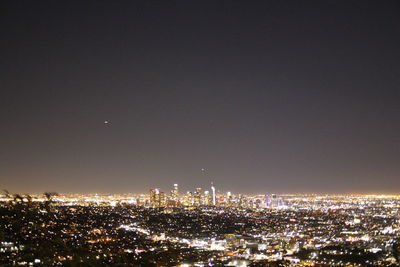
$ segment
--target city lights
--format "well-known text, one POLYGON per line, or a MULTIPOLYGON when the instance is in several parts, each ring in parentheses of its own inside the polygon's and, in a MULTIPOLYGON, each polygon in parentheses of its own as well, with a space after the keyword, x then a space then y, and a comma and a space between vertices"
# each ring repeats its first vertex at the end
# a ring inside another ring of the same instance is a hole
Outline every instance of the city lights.
POLYGON ((284 266, 366 266, 395 266, 398 262, 398 255, 400 232, 400 195, 291 195, 281 194, 249 195, 232 192, 221 192, 214 184, 210 185, 211 192, 199 187, 187 192, 180 192, 178 184, 173 184, 170 192, 166 193, 160 188, 150 189, 148 194, 104 195, 97 194, 73 195, 59 195, 55 194, 26 196, 8 194, 0 197, 3 240, 0 244, 0 264, 31 265, 70 264, 78 262, 92 262, 97 265, 106 265, 120 262, 128 266, 148 266, 151 262, 166 266, 256 266, 275 263, 284 266), (36 257, 26 260, 30 252, 36 257), (47 249, 32 250, 32 246, 47 249), (68 248, 75 247, 76 251, 68 248))

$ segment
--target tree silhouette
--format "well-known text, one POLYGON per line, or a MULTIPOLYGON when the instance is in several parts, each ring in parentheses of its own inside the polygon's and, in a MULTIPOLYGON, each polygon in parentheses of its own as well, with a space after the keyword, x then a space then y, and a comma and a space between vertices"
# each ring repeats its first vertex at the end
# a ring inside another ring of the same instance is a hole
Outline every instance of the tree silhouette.
POLYGON ((395 243, 393 245, 393 255, 399 265, 400 265, 400 239, 397 239, 395 243))

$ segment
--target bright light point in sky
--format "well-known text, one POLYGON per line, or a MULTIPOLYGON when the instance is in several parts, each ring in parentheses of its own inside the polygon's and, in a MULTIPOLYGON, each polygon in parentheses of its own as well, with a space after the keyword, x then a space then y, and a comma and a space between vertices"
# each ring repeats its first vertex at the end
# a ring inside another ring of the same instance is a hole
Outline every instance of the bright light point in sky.
POLYGON ((104 123, 105 124, 109 124, 109 121, 105 120, 104 123))

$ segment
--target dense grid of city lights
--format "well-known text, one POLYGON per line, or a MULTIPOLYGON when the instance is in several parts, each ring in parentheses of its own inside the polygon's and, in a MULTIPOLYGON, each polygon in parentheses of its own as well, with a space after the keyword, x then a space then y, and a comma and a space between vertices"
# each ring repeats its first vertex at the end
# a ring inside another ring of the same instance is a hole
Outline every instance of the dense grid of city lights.
POLYGON ((49 265, 84 263, 97 265, 118 264, 129 266, 257 266, 275 263, 284 266, 396 266, 398 258, 398 241, 400 237, 400 195, 246 195, 216 191, 214 185, 210 191, 198 188, 190 192, 181 193, 176 183, 168 194, 159 189, 150 189, 149 194, 107 195, 62 195, 54 194, 26 196, 5 194, 0 198, 2 227, 0 249, 0 265, 49 265))

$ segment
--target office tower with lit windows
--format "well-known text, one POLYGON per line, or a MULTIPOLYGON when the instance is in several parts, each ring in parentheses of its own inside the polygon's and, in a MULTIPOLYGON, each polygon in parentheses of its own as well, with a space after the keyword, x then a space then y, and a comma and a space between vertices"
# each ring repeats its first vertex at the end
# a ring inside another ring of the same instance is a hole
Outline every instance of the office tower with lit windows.
POLYGON ((158 196, 159 192, 159 189, 155 188, 157 189, 150 189, 149 194, 150 205, 152 206, 156 206, 158 196))
POLYGON ((202 188, 196 188, 196 192, 195 190, 193 197, 195 207, 196 206, 198 206, 202 204, 201 202, 202 198, 202 188))
POLYGON ((216 193, 215 188, 213 184, 213 182, 211 182, 212 197, 212 205, 215 206, 216 204, 216 193))
POLYGON ((150 189, 150 205, 154 207, 158 207, 165 206, 166 202, 165 192, 159 191, 161 190, 157 188, 155 189, 150 189))
POLYGON ((210 205, 212 200, 211 201, 211 196, 209 191, 205 191, 202 199, 202 205, 206 205, 206 206, 210 205))
POLYGON ((166 196, 165 192, 159 192, 159 196, 158 207, 162 207, 166 206, 167 202, 166 196))
POLYGON ((172 206, 177 206, 180 200, 179 199, 179 195, 178 184, 174 184, 173 187, 173 189, 171 191, 169 201, 172 206))

